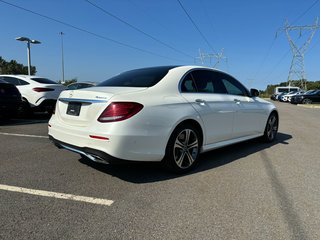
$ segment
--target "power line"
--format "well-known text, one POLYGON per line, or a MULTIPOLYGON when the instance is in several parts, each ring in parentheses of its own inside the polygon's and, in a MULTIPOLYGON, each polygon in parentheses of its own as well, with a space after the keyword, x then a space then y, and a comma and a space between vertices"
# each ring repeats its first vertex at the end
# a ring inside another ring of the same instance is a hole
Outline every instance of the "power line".
POLYGON ((305 88, 306 88, 306 75, 304 65, 304 56, 307 49, 309 47, 315 33, 320 27, 318 23, 318 19, 317 17, 314 24, 309 26, 290 26, 288 22, 288 20, 285 24, 283 31, 285 31, 288 41, 292 51, 293 56, 289 72, 288 79, 288 83, 293 80, 293 76, 296 76, 301 82, 301 86, 305 88), (302 46, 298 46, 296 42, 294 41, 293 40, 290 34, 291 31, 296 31, 300 32, 300 36, 302 34, 302 30, 309 33, 309 37, 305 40, 302 46))
POLYGON ((213 23, 215 20, 216 22, 216 20, 213 15, 215 14, 208 14, 208 11, 206 10, 211 9, 207 7, 203 1, 204 0, 200 0, 199 3, 201 6, 206 17, 209 21, 208 20, 209 24, 210 22, 211 28, 215 34, 219 39, 222 39, 221 35, 218 32, 216 28, 213 23))
POLYGON ((312 5, 309 5, 311 6, 307 9, 295 19, 292 23, 293 24, 297 21, 301 19, 304 15, 312 9, 320 0, 316 0, 312 5))
POLYGON ((164 42, 147 33, 146 32, 131 24, 117 16, 109 12, 105 9, 92 2, 88 0, 83 0, 85 1, 91 5, 98 9, 104 13, 121 22, 138 32, 144 35, 161 44, 169 48, 174 51, 184 55, 185 56, 192 58, 193 58, 192 56, 185 53, 179 50, 164 42))
POLYGON ((310 47, 309 52, 315 48, 320 42, 320 38, 318 42, 317 40, 314 45, 310 47))
MULTIPOLYGON (((317 0, 314 2, 303 12, 292 22, 293 24, 299 20, 312 9, 315 5, 319 3, 320 0, 317 0)), ((284 59, 290 52, 290 48, 281 58, 277 64, 272 68, 268 75, 265 79, 269 78, 272 73, 273 73, 276 68, 284 59)), ((261 66, 260 64, 260 69, 257 71, 256 76, 257 74, 263 66, 266 60, 270 53, 271 49, 272 49, 276 38, 274 38, 272 42, 271 46, 268 51, 262 62, 261 66)), ((279 30, 276 33, 276 37, 277 37, 279 30)))
POLYGON ((155 25, 156 23, 157 27, 162 27, 162 30, 167 31, 168 27, 163 24, 162 22, 155 18, 154 14, 153 16, 153 11, 150 11, 144 6, 141 5, 145 5, 144 2, 140 1, 138 4, 133 0, 127 0, 130 4, 134 6, 136 10, 140 11, 139 15, 145 15, 145 16, 148 20, 148 21, 152 20, 155 25))
POLYGON ((259 74, 262 68, 270 54, 271 51, 275 43, 276 38, 274 38, 267 51, 264 58, 263 59, 260 64, 254 76, 254 78, 259 74))
POLYGON ((49 20, 63 25, 77 30, 91 35, 101 39, 109 41, 122 46, 125 47, 129 48, 152 55, 163 58, 176 61, 183 61, 181 60, 172 58, 155 53, 154 52, 139 48, 110 38, 102 35, 100 35, 90 31, 76 26, 62 21, 36 12, 17 5, 10 3, 7 2, 3 0, 0 0, 3 3, 19 9, 33 14, 49 20))
MULTIPOLYGON (((280 66, 280 65, 287 56, 288 56, 291 51, 291 49, 288 49, 285 53, 280 59, 274 66, 266 77, 264 78, 265 80, 269 78, 273 73, 276 69, 276 68, 280 66)), ((305 33, 302 33, 301 37, 303 37, 305 33)), ((277 38, 273 39, 275 40, 277 38)), ((274 44, 274 40, 273 42, 274 44)))
POLYGON ((268 79, 276 69, 289 54, 291 50, 289 48, 287 51, 281 58, 274 66, 267 76, 266 75, 265 79, 268 79))
POLYGON ((180 6, 188 17, 191 22, 196 29, 202 37, 207 44, 212 50, 215 54, 216 53, 214 49, 207 39, 204 35, 200 30, 199 28, 193 20, 182 4, 180 0, 177 0, 180 6))

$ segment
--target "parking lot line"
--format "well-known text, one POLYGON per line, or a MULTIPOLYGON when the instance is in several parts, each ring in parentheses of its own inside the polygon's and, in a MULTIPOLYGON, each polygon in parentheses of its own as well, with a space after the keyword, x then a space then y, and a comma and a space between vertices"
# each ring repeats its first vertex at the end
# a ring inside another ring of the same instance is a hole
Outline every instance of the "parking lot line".
POLYGON ((49 138, 48 136, 34 135, 22 134, 8 133, 4 132, 0 132, 0 135, 15 136, 27 137, 40 138, 49 138))
POLYGON ((47 191, 31 189, 20 187, 6 185, 0 184, 0 190, 10 191, 15 192, 28 194, 40 196, 49 197, 53 198, 70 200, 84 202, 101 205, 110 206, 114 203, 114 201, 105 199, 91 197, 81 196, 70 194, 60 193, 47 191))

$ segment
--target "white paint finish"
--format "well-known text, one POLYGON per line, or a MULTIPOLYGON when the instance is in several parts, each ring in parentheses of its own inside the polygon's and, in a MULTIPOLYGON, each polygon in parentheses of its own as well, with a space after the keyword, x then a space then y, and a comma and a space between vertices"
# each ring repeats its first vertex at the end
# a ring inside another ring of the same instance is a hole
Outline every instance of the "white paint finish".
POLYGON ((256 97, 254 98, 228 94, 210 93, 180 93, 180 81, 189 71, 201 69, 211 71, 216 71, 207 67, 184 66, 171 69, 165 77, 157 84, 149 88, 121 87, 96 87, 75 91, 70 95, 69 91, 62 91, 60 98, 68 98, 85 99, 85 102, 102 98, 108 99, 109 102, 137 102, 144 106, 141 111, 129 119, 117 122, 102 123, 97 120, 109 103, 93 103, 89 105, 83 104, 79 116, 67 115, 68 104, 58 101, 55 114, 50 119, 49 135, 59 141, 84 149, 89 148, 103 152, 113 157, 126 160, 143 161, 161 161, 164 157, 167 144, 170 136, 178 124, 186 120, 193 120, 199 124, 204 135, 203 149, 208 150, 211 145, 214 149, 214 144, 226 143, 239 141, 244 137, 253 137, 264 132, 264 127, 270 112, 276 109, 272 103, 264 101, 256 97), (89 135, 102 136, 108 138, 108 142, 90 138, 89 135), (237 103, 235 98, 240 99, 237 103), (202 98, 203 102, 199 102, 202 98))

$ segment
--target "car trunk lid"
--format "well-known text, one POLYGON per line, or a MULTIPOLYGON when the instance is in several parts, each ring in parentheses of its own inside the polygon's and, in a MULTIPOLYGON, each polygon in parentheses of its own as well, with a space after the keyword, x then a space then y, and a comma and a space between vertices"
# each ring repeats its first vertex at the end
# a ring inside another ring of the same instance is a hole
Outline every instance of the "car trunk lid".
POLYGON ((75 90, 67 90, 62 92, 58 99, 57 103, 56 114, 62 122, 69 125, 78 126, 86 126, 93 121, 97 121, 99 116, 111 102, 110 100, 116 95, 130 93, 144 90, 146 88, 138 88, 116 87, 93 87, 91 88, 75 90))

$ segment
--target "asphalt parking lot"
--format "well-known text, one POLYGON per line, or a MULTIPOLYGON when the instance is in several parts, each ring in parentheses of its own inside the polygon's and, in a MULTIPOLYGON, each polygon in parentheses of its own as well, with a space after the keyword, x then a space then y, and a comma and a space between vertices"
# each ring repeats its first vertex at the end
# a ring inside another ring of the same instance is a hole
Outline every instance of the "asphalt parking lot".
POLYGON ((202 156, 200 166, 189 174, 178 176, 162 170, 159 164, 148 164, 101 165, 86 161, 76 154, 56 148, 47 137, 47 127, 48 117, 42 116, 32 119, 20 119, 0 122, 0 239, 236 239, 320 239, 320 164, 319 149, 320 135, 319 129, 320 109, 312 108, 305 108, 289 104, 276 103, 280 113, 280 126, 277 141, 268 145, 257 140, 246 142, 207 153, 202 156))

